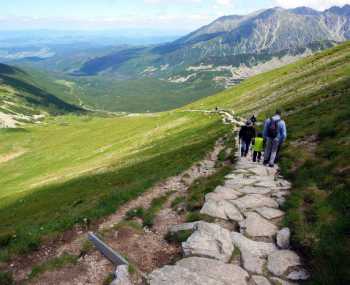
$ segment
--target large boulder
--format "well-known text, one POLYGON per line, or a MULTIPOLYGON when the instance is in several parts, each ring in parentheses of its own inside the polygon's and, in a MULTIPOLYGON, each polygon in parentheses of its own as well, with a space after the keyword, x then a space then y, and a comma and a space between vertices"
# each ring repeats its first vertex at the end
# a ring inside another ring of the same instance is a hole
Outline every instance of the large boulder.
POLYGON ((200 212, 201 214, 205 214, 213 217, 220 218, 226 220, 236 221, 238 222, 243 220, 244 219, 242 215, 235 205, 226 200, 222 200, 218 201, 214 200, 209 200, 207 201, 206 201, 203 207, 200 212))
POLYGON ((288 269, 297 266, 301 265, 301 262, 299 257, 295 252, 288 250, 279 250, 272 253, 272 254, 268 256, 268 263, 267 267, 269 271, 273 274, 277 276, 282 276, 287 273, 288 269))
POLYGON ((248 236, 253 237, 270 237, 270 238, 276 234, 278 230, 277 226, 273 224, 267 220, 263 218, 258 214, 253 212, 250 212, 246 214, 247 218, 239 224, 242 232, 246 233, 248 236))
POLYGON ((251 240, 247 238, 243 235, 236 232, 232 232, 231 234, 234 245, 240 250, 243 266, 246 270, 250 272, 259 274, 263 274, 264 266, 267 260, 267 256, 277 250, 277 247, 272 243, 259 242, 251 240))
POLYGON ((149 276, 151 285, 166 285, 170 284, 175 285, 200 285, 204 284, 215 285, 225 285, 230 284, 247 285, 249 276, 242 268, 232 264, 226 264, 220 261, 205 258, 193 257, 180 260, 175 266, 166 266, 153 272, 149 276))
POLYGON ((196 225, 194 233, 189 237, 187 241, 182 243, 183 252, 185 256, 192 256, 207 257, 212 258, 226 262, 230 260, 234 248, 230 233, 228 230, 223 228, 218 225, 204 222, 200 222, 200 223, 196 225))
POLYGON ((264 207, 277 208, 279 207, 278 203, 273 199, 262 195, 260 194, 250 194, 237 199, 232 202, 241 210, 244 211, 254 210, 258 208, 264 207))

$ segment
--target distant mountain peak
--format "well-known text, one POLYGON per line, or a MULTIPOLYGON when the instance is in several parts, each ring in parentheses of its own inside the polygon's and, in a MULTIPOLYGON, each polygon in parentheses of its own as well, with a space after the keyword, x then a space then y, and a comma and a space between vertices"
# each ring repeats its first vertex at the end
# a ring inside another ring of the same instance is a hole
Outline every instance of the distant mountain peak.
POLYGON ((289 11, 295 14, 304 15, 319 15, 320 13, 320 12, 311 8, 303 6, 304 7, 298 7, 293 9, 289 9, 289 11))
POLYGON ((346 16, 350 16, 350 5, 348 4, 347 4, 342 7, 336 6, 334 6, 325 11, 325 12, 329 12, 339 15, 346 16))

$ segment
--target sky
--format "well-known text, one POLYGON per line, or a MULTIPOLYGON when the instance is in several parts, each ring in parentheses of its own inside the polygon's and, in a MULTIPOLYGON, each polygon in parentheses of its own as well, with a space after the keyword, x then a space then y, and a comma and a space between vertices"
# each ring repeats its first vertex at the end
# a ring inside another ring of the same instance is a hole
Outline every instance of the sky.
POLYGON ((246 14, 258 10, 278 6, 288 8, 306 6, 319 10, 323 10, 335 5, 341 6, 346 4, 350 4, 350 0, 232 0, 0 0, 0 30, 52 29, 57 30, 136 30, 165 31, 170 34, 188 32, 208 23, 221 16, 236 14, 246 14))

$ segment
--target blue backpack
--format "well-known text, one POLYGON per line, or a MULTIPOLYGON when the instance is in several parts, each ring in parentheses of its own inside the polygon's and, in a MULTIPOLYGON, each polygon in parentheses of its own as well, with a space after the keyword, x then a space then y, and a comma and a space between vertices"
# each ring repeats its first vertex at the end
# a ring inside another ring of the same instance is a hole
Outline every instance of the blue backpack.
POLYGON ((278 125, 280 121, 281 120, 275 120, 272 118, 271 117, 270 122, 268 128, 267 134, 269 138, 275 139, 278 135, 278 125))

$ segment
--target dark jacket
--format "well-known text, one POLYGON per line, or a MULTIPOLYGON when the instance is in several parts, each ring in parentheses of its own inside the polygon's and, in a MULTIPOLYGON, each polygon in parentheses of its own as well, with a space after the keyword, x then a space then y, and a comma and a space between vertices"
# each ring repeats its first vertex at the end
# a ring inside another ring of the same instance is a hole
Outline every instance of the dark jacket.
POLYGON ((239 133, 239 138, 245 141, 251 141, 254 137, 255 139, 256 133, 255 128, 252 126, 242 126, 239 133))

